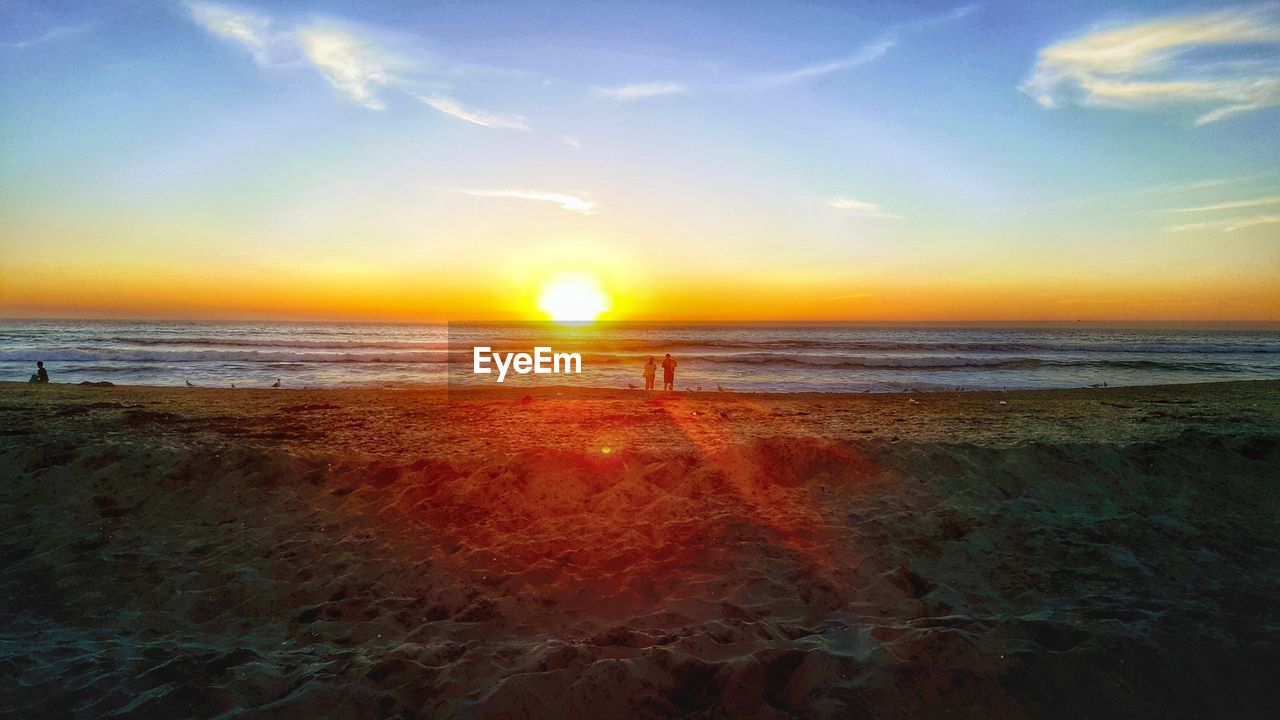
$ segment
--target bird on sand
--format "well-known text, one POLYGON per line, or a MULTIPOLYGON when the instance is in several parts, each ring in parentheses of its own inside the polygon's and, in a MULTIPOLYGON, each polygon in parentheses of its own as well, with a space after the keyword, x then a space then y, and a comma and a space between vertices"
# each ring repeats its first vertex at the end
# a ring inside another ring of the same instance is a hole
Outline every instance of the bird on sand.
POLYGON ((186 380, 185 382, 187 387, 196 387, 196 386, 192 384, 189 380, 186 380))
POLYGON ((719 382, 718 384, 717 382, 717 392, 726 392, 726 391, 719 382))
POLYGON ((627 384, 628 389, 633 389, 631 390, 637 389, 637 386, 633 383, 628 382, 630 383, 627 384))
POLYGON ((281 386, 281 382, 279 378, 277 378, 276 382, 270 387, 275 388, 280 388, 281 386))
POLYGON ((233 389, 237 389, 235 384, 233 383, 231 383, 230 386, 233 389))

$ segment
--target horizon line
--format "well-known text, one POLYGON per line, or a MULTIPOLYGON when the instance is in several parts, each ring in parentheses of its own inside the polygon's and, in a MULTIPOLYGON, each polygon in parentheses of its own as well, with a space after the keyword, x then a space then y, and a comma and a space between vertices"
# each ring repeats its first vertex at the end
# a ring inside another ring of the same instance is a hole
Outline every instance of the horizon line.
MULTIPOLYGON (((585 324, 592 325, 652 325, 678 327, 683 326, 781 326, 837 327, 860 326, 977 327, 1135 327, 1248 326, 1280 329, 1280 319, 1245 319, 1204 320, 1186 319, 1138 319, 1010 320, 988 319, 957 320, 953 319, 887 319, 879 320, 811 319, 734 320, 720 319, 697 320, 687 319, 599 319, 585 324)), ((39 322, 72 323, 81 322, 106 323, 268 324, 331 324, 383 326, 394 325, 434 327, 447 327, 451 324, 556 324, 551 319, 526 319, 497 318, 433 320, 326 318, 299 318, 177 317, 155 316, 150 317, 108 316, 0 316, 0 323, 26 323, 39 322)))

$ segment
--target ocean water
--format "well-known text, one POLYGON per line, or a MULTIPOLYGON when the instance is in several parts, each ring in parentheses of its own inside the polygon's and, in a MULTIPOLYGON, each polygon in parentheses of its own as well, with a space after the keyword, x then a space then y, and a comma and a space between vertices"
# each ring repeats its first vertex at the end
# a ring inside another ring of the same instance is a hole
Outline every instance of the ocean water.
MULTIPOLYGON (((43 360, 54 382, 108 381, 123 384, 265 387, 279 379, 284 387, 396 386, 494 380, 470 375, 471 345, 528 350, 535 344, 583 354, 583 374, 554 376, 554 382, 603 387, 642 385, 641 368, 647 356, 671 353, 679 361, 676 388, 776 391, 892 392, 913 389, 1067 388, 1106 383, 1114 386, 1280 378, 1280 332, 1230 329, 1126 329, 975 327, 938 328, 869 326, 693 325, 624 324, 563 329, 545 325, 479 326, 265 323, 0 321, 0 379, 25 381, 35 369, 35 360, 43 360)), ((508 375, 505 385, 548 381, 546 377, 508 375)))

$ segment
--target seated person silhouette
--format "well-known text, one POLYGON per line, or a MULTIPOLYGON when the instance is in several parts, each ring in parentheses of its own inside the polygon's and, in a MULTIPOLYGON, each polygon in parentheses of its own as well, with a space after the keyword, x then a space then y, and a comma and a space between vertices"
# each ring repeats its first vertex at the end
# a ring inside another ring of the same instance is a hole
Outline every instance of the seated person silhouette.
POLYGON ((49 383, 49 377, 47 372, 43 365, 43 361, 38 361, 37 364, 38 371, 30 377, 29 383, 49 383))

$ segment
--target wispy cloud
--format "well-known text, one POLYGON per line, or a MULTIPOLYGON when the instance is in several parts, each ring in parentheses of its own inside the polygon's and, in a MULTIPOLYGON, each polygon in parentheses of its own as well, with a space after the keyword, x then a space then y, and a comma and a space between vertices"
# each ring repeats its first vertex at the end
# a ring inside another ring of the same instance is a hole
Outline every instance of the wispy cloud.
POLYGON ((524 116, 512 115, 504 115, 466 107, 454 99, 440 94, 435 94, 428 96, 418 96, 421 101, 431 107, 443 113, 471 123, 489 128, 500 129, 529 130, 530 126, 524 116))
POLYGON ((342 95, 370 109, 383 110, 385 106, 378 93, 379 89, 398 83, 397 71, 408 69, 412 64, 382 49, 373 41, 359 36, 351 30, 333 25, 315 24, 299 27, 288 26, 262 13, 234 6, 202 1, 187 2, 193 20, 212 35, 234 43, 246 50, 257 64, 264 67, 309 66, 318 71, 330 85, 342 95))
POLYGON ((74 26, 63 26, 55 27, 39 35, 22 40, 10 41, 0 41, 0 48, 13 49, 18 50, 41 45, 66 39, 86 33, 92 28, 88 25, 76 25, 74 26))
MULTIPOLYGON (((765 73, 741 79, 734 83, 715 83, 703 86, 671 81, 648 82, 609 87, 598 87, 593 90, 595 96, 621 102, 625 102, 670 95, 690 93, 696 90, 728 86, 765 88, 795 85, 870 63, 883 56, 898 44, 905 35, 937 25, 953 22, 969 15, 978 9, 978 5, 964 5, 944 13, 894 25, 884 32, 846 56, 787 70, 765 73)), ((721 69, 717 63, 708 67, 714 73, 719 74, 721 69)))
POLYGON ((1047 108, 1073 104, 1138 110, 1177 107, 1199 107, 1202 111, 1195 121, 1198 126, 1280 104, 1280 57, 1273 46, 1280 42, 1280 4, 1270 3, 1258 6, 1239 7, 1202 14, 1164 17, 1120 26, 1103 27, 1041 49, 1036 65, 1019 88, 1047 108), (1224 51, 1232 48, 1244 58, 1226 62, 1208 50, 1224 51))
MULTIPOLYGON (((1280 214, 1262 214, 1249 216, 1238 216, 1206 221, 1170 225, 1165 227, 1166 231, 1175 233, 1197 231, 1212 231, 1231 232, 1259 226, 1280 223, 1280 214)), ((1166 212, 1181 214, 1210 214, 1225 211, 1267 206, 1280 204, 1280 196, 1267 196, 1188 207, 1170 209, 1166 212)))
POLYGON ((687 92, 687 87, 680 83, 663 81, 632 84, 614 87, 596 87, 594 93, 599 97, 621 102, 629 102, 637 100, 669 95, 680 94, 687 92))
POLYGON ((902 216, 884 212, 878 204, 846 197, 834 197, 825 202, 828 207, 843 211, 858 216, 882 219, 900 219, 902 216))
POLYGON ((1249 228, 1265 225, 1280 224, 1280 214, 1267 214, 1244 217, 1239 217, 1215 221, 1192 223, 1168 226, 1166 230, 1173 233, 1206 230, 1219 230, 1223 232, 1233 232, 1249 228))
POLYGON ((296 39, 288 30, 276 27, 269 17, 251 10, 208 2, 193 2, 186 3, 193 20, 208 32, 224 40, 232 41, 247 50, 256 63, 265 67, 286 64, 298 55, 296 39))
POLYGON ((396 70, 408 67, 406 62, 343 30, 319 27, 309 27, 298 29, 297 35, 306 57, 334 88, 351 99, 371 109, 381 110, 386 106, 376 94, 380 88, 397 83, 396 70))
POLYGON ((891 33, 880 37, 864 46, 851 55, 843 58, 782 72, 765 74, 755 79, 756 84, 768 86, 790 85, 869 63, 881 57, 899 41, 896 34, 891 33))
POLYGON ((751 84, 766 86, 782 86, 800 83, 870 63, 881 57, 898 44, 904 34, 955 21, 970 15, 977 9, 977 5, 966 5, 938 15, 896 25, 847 56, 790 70, 764 74, 752 79, 751 84))
POLYGON ((572 195, 531 190, 490 190, 468 189, 453 189, 452 192, 479 197, 498 198, 512 198, 553 203, 558 205, 565 210, 582 214, 593 214, 596 203, 572 195))
MULTIPOLYGON (((1178 197, 1192 193, 1201 194, 1205 189, 1238 186, 1253 180, 1273 177, 1278 173, 1271 171, 1241 176, 1225 178, 1213 178, 1186 182, 1164 183, 1156 185, 1150 185, 1128 190, 1074 198, 1043 204, 1041 208, 1060 208, 1092 203, 1127 200, 1137 203, 1166 202, 1174 202, 1178 197)), ((1161 208, 1150 208, 1157 211, 1161 208)))
MULTIPOLYGON (((1136 301, 1132 298, 1063 298, 1055 301, 1058 305, 1081 306, 1102 306, 1121 305, 1134 306, 1136 301)), ((1199 300, 1189 300, 1181 298, 1166 298, 1141 299, 1140 304, 1144 306, 1198 307, 1208 305, 1209 301, 1199 300)))
MULTIPOLYGON (((407 93, 434 109, 459 119, 489 128, 528 130, 530 125, 523 116, 500 114, 468 107, 444 94, 419 95, 419 91, 426 83, 420 82, 422 65, 386 48, 385 34, 370 28, 329 21, 313 21, 305 25, 293 25, 252 10, 201 0, 191 0, 187 5, 195 22, 213 35, 243 47, 258 65, 265 67, 296 66, 313 68, 341 95, 370 109, 382 110, 386 107, 382 91, 391 87, 407 93)), ((458 76, 499 73, 498 69, 469 65, 436 68, 437 72, 458 76)))
POLYGON ((1215 204, 1173 209, 1171 212, 1188 213, 1208 212, 1249 207, 1254 207, 1275 204, 1280 204, 1280 196, 1272 196, 1225 202, 1215 204))
POLYGON ((1224 232, 1233 232, 1239 230, 1262 225, 1280 224, 1280 214, 1273 214, 1269 215, 1262 215, 1238 219, 1224 228, 1224 232))

